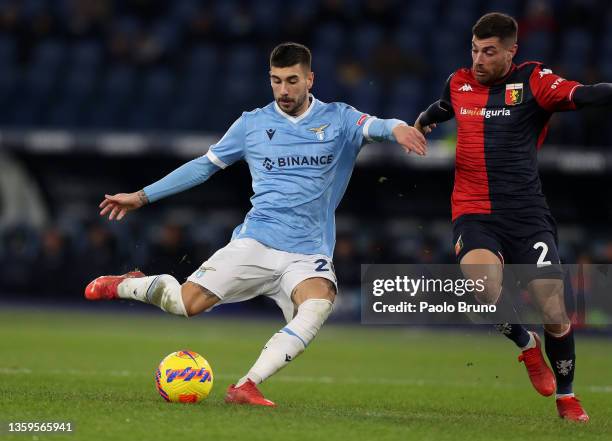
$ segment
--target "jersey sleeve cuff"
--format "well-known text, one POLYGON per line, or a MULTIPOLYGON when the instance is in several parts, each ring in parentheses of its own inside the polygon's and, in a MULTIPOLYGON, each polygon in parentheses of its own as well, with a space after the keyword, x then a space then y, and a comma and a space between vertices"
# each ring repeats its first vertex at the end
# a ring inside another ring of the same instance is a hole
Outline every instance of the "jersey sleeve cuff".
POLYGON ((214 164, 222 169, 226 169, 228 165, 219 158, 212 150, 208 150, 206 157, 214 164))

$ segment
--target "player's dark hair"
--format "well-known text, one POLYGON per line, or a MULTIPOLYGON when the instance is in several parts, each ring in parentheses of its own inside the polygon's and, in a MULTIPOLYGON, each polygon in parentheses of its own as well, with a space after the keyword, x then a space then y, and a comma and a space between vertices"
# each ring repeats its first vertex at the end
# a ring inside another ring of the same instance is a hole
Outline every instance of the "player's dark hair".
POLYGON ((311 70, 311 52, 307 47, 301 44, 292 42, 286 42, 280 44, 273 49, 270 56, 270 66, 273 67, 281 67, 280 68, 293 66, 297 64, 301 64, 311 70))
POLYGON ((495 12, 484 14, 473 27, 472 30, 473 35, 478 39, 483 39, 497 37, 502 41, 506 42, 510 40, 515 43, 517 39, 518 24, 514 18, 506 14, 495 12))

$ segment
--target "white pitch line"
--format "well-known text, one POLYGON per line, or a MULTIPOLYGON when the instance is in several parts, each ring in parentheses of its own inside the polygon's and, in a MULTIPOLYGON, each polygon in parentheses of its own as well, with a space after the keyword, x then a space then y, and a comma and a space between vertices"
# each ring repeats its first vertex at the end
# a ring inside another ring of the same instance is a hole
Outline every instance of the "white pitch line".
MULTIPOLYGON (((380 377, 376 378, 336 377, 324 376, 317 377, 311 376, 292 376, 283 375, 274 377, 274 381, 289 383, 347 384, 365 384, 422 387, 432 385, 447 387, 476 387, 483 384, 478 382, 458 381, 449 381, 414 379, 396 379, 380 377)), ((33 375, 40 374, 86 376, 88 375, 122 377, 136 376, 142 378, 145 374, 125 370, 95 371, 90 371, 74 369, 56 369, 36 371, 29 368, 22 368, 0 367, 0 375, 33 375)), ((612 385, 591 385, 579 387, 595 393, 612 393, 612 385)), ((216 374, 213 378, 228 380, 233 380, 241 377, 241 374, 216 374)), ((521 388, 525 385, 517 385, 505 383, 489 385, 495 388, 512 389, 521 388)))

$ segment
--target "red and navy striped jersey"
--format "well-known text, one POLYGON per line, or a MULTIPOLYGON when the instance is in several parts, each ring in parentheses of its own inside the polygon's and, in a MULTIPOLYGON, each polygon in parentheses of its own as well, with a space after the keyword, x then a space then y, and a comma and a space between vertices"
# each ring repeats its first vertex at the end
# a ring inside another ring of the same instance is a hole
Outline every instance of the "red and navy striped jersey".
POLYGON ((441 100, 451 105, 457 122, 457 139, 455 180, 452 198, 452 215, 453 221, 463 214, 522 213, 549 213, 549 208, 543 194, 537 166, 537 151, 543 142, 546 135, 549 118, 553 112, 576 109, 571 97, 579 83, 563 79, 538 62, 528 62, 520 65, 513 65, 507 76, 497 84, 488 87, 477 82, 470 68, 457 69, 448 79, 441 100))

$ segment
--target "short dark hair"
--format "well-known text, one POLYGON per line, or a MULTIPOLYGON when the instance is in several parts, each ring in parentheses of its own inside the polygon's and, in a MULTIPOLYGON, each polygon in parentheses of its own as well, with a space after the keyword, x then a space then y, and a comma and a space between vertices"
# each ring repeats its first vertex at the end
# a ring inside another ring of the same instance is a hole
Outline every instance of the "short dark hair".
POLYGON ((270 67, 289 67, 298 64, 304 65, 309 71, 311 68, 311 59, 312 59, 310 50, 305 46, 301 44, 292 42, 286 42, 280 44, 273 49, 270 56, 270 67))
POLYGON ((511 40, 514 44, 517 39, 518 25, 515 19, 509 15, 497 12, 494 12, 483 15, 472 28, 472 32, 475 37, 479 39, 484 39, 494 37, 498 37, 502 41, 506 41, 511 40))

